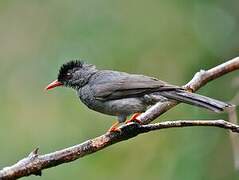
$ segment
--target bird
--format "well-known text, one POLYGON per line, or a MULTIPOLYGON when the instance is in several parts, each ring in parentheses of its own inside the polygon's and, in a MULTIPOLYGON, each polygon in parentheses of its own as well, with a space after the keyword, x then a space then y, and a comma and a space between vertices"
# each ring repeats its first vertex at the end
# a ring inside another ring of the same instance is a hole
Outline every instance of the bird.
POLYGON ((205 96, 190 92, 182 87, 170 84, 154 77, 151 77, 139 74, 131 74, 124 72, 109 70, 103 70, 97 69, 95 65, 89 64, 80 60, 70 60, 62 65, 59 70, 58 75, 56 80, 46 86, 45 90, 49 90, 60 86, 74 89, 79 98, 88 108, 101 113, 117 117, 117 121, 111 127, 108 131, 110 132, 119 131, 118 127, 120 123, 130 123, 128 122, 142 123, 137 117, 151 106, 159 102, 164 102, 170 100, 172 100, 208 109, 217 113, 222 112, 229 108, 231 104, 224 102, 205 96), (131 115, 133 116, 128 120, 127 117, 131 115))

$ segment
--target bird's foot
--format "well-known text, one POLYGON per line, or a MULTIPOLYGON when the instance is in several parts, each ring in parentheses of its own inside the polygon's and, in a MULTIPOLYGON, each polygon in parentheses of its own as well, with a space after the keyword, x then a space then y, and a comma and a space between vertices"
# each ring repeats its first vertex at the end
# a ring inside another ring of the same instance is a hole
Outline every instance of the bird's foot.
POLYGON ((142 114, 140 113, 137 113, 133 114, 133 115, 130 119, 125 122, 125 124, 127 124, 131 122, 136 122, 140 124, 143 124, 142 121, 141 121, 138 119, 136 118, 142 114))
POLYGON ((122 131, 118 128, 119 122, 117 122, 113 124, 108 131, 109 132, 120 132, 122 131))

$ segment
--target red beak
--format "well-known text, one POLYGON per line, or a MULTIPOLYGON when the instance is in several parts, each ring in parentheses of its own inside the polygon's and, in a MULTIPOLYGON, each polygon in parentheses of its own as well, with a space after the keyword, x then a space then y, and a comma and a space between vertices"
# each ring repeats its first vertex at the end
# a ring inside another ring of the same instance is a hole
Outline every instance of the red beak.
POLYGON ((49 90, 59 86, 63 86, 63 83, 62 83, 57 80, 54 81, 48 85, 45 89, 45 90, 49 90))

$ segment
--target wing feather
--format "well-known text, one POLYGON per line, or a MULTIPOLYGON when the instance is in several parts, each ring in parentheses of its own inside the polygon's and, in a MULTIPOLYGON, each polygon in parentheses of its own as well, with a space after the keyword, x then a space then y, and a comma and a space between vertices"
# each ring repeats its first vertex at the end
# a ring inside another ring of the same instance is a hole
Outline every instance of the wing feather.
POLYGON ((159 91, 172 89, 179 88, 179 87, 167 84, 166 82, 159 80, 155 78, 141 75, 123 73, 123 72, 108 71, 103 73, 98 74, 91 86, 91 88, 94 93, 95 98, 101 100, 108 100, 119 99, 129 97, 138 97, 148 93, 159 91))

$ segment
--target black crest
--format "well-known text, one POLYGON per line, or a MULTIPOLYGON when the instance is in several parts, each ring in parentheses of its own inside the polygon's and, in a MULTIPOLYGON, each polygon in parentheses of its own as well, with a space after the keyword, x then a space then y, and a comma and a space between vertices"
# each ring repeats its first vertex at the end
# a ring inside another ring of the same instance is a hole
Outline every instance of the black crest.
POLYGON ((83 61, 79 60, 74 60, 70 61, 66 63, 61 66, 58 74, 58 80, 60 80, 64 79, 65 75, 67 74, 69 70, 76 68, 82 68, 83 64, 83 61))

